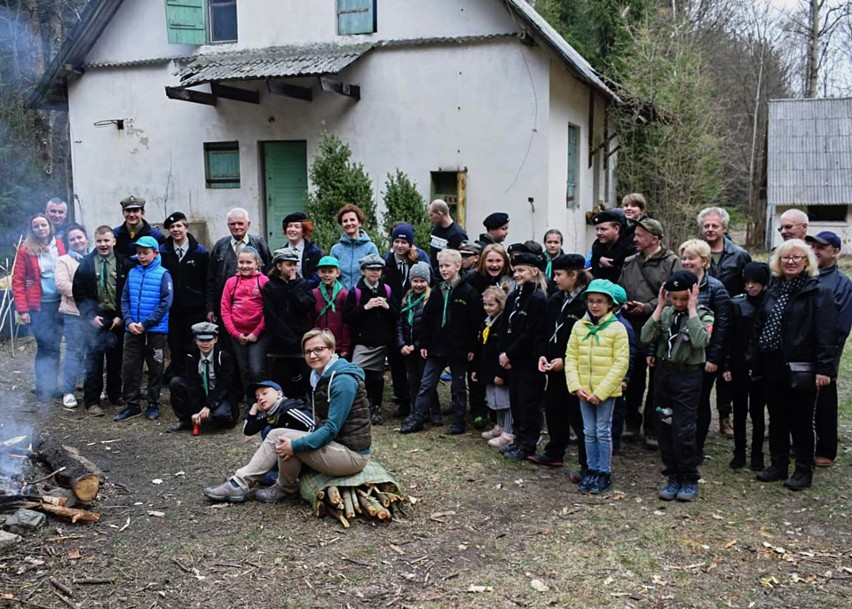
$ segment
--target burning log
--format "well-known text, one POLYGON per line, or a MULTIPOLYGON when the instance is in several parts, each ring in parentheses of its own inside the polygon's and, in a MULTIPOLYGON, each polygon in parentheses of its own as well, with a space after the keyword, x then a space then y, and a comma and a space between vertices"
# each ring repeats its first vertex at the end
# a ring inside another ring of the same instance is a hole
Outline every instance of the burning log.
POLYGON ((47 434, 42 434, 40 443, 35 453, 36 458, 45 463, 54 471, 57 481, 69 487, 80 502, 87 503, 95 499, 99 490, 101 478, 101 473, 98 467, 88 459, 80 454, 76 448, 60 444, 47 434))

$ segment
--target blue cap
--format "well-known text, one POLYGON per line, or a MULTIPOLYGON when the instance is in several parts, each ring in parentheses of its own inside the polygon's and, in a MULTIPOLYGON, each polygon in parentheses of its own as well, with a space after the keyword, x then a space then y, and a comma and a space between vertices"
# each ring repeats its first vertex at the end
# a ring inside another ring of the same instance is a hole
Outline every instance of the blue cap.
POLYGON ((333 256, 323 256, 319 261, 317 265, 318 268, 325 267, 330 267, 339 268, 339 262, 337 258, 333 256))
POLYGON ((150 236, 143 236, 137 240, 134 244, 135 246, 140 247, 151 248, 157 250, 159 249, 159 244, 156 239, 150 236))
POLYGON ((247 395, 255 395, 256 391, 260 388, 267 387, 272 388, 277 391, 283 393, 281 386, 277 383, 270 380, 266 380, 250 385, 247 389, 247 395))
POLYGON ((840 250, 842 247, 842 243, 840 237, 835 233, 831 231, 822 231, 814 237, 810 236, 805 236, 805 241, 809 243, 815 242, 824 245, 829 245, 840 250))

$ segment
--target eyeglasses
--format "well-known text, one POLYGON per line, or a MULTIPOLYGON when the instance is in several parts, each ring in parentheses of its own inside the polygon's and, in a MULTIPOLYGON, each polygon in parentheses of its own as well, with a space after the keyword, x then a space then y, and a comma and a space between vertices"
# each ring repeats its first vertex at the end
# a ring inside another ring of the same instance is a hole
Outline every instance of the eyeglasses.
POLYGON ((783 262, 796 262, 796 263, 800 262, 806 258, 806 256, 800 255, 788 255, 780 257, 783 262))
POLYGON ((782 225, 777 228, 777 231, 780 233, 784 231, 789 231, 796 227, 801 226, 805 223, 796 223, 798 224, 794 224, 782 225))
POLYGON ((323 352, 329 348, 326 346, 319 346, 314 348, 305 350, 304 355, 306 358, 312 356, 318 357, 323 352))

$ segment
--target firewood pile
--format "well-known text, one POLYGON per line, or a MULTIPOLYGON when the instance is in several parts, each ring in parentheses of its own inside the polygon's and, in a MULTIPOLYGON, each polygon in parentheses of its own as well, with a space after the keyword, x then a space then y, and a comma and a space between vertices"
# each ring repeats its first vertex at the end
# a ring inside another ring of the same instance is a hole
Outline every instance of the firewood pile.
POLYGON ((392 482, 386 482, 377 485, 368 483, 357 486, 330 486, 323 490, 317 491, 315 513, 318 518, 322 518, 328 515, 340 522, 344 528, 350 528, 352 520, 359 516, 376 521, 383 524, 389 524, 393 518, 403 515, 407 515, 403 507, 409 500, 407 496, 399 494, 399 488, 392 482))
POLYGON ((100 488, 101 473, 98 467, 73 447, 61 444, 45 433, 37 439, 36 446, 26 445, 29 436, 20 436, 0 442, 0 460, 6 461, 6 469, 25 472, 4 480, 3 487, 14 486, 0 489, 0 512, 11 512, 23 509, 35 510, 49 515, 66 519, 73 523, 84 522, 99 523, 101 514, 76 506, 89 503, 95 499, 100 488), (34 474, 30 481, 30 472, 38 472, 38 466, 46 466, 50 473, 43 475, 34 474))

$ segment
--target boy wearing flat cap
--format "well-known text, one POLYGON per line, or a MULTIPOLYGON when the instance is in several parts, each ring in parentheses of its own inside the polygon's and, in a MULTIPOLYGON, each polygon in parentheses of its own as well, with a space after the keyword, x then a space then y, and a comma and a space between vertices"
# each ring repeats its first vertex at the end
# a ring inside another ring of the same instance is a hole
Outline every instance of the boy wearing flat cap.
POLYGON ((648 356, 648 365, 655 367, 654 403, 656 407, 656 427, 658 443, 668 482, 659 494, 660 500, 692 501, 697 498, 700 475, 698 468, 699 462, 696 440, 698 405, 701 391, 706 348, 712 336, 714 318, 711 310, 698 304, 699 292, 698 279, 691 271, 675 271, 660 288, 656 308, 641 330, 641 341, 646 344, 657 342, 656 357, 648 356))
POLYGON ((207 420, 222 426, 231 426, 238 421, 239 413, 239 388, 235 386, 235 369, 231 355, 218 346, 218 325, 207 322, 200 322, 191 326, 195 345, 186 355, 182 373, 174 376, 169 384, 171 403, 177 422, 167 425, 168 432, 178 432, 191 430, 194 425, 203 425, 207 420))

